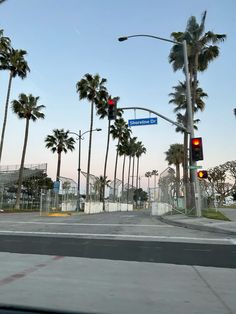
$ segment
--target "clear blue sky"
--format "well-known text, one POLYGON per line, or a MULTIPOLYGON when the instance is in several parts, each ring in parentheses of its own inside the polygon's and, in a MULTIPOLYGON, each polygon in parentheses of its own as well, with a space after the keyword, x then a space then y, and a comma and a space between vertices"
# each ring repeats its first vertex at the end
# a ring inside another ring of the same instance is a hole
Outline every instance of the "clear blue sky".
MULTIPOLYGON (((46 106, 45 113, 47 119, 35 123, 31 122, 26 163, 48 163, 48 174, 55 179, 57 156, 45 149, 44 138, 55 128, 64 128, 76 132, 89 130, 90 107, 86 101, 79 101, 75 86, 85 73, 97 73, 108 79, 107 87, 111 94, 120 97, 120 106, 141 106, 153 109, 175 120, 172 106, 168 104, 171 88, 184 78, 182 73, 174 73, 167 59, 172 44, 145 38, 134 39, 121 43, 116 40, 118 36, 144 33, 169 38, 172 31, 184 31, 188 18, 193 14, 199 20, 203 11, 207 9, 206 31, 211 30, 217 33, 224 33, 228 36, 226 42, 220 45, 220 55, 203 75, 199 76, 200 85, 208 94, 205 111, 197 116, 201 119, 197 135, 203 136, 205 160, 200 163, 205 169, 236 158, 236 147, 235 143, 236 121, 233 115, 233 110, 236 106, 235 91, 236 81, 235 77, 236 61, 235 55, 236 25, 235 20, 236 4, 235 0, 201 0, 197 1, 187 0, 174 1, 144 0, 102 0, 98 1, 66 0, 7 0, 0 8, 0 26, 11 39, 14 47, 18 49, 26 49, 28 53, 27 60, 32 71, 24 81, 17 78, 13 81, 11 99, 17 98, 20 92, 29 93, 40 97, 40 103, 46 106)), ((142 140, 147 149, 147 155, 142 158, 140 174, 153 169, 164 170, 167 166, 164 153, 172 143, 182 142, 182 135, 176 133, 174 127, 159 119, 158 126, 133 127, 133 134, 142 140)), ((2 164, 20 164, 24 132, 24 122, 17 119, 9 109, 9 115, 2 164)), ((103 128, 102 132, 94 134, 91 168, 91 172, 96 175, 102 174, 105 154, 107 120, 101 122, 96 116, 94 126, 103 128)), ((76 179, 77 173, 78 145, 75 152, 63 155, 61 175, 76 179)), ((0 118, 2 123, 3 111, 6 93, 8 73, 1 72, 0 89, 0 118)), ((112 142, 108 167, 108 176, 112 179, 116 143, 112 142)), ((82 142, 82 170, 86 170, 86 163, 88 143, 88 136, 82 142)), ((136 112, 136 118, 149 117, 145 112, 136 112)), ((125 119, 134 118, 134 112, 125 112, 125 119)), ((146 184, 144 177, 141 183, 146 184)))

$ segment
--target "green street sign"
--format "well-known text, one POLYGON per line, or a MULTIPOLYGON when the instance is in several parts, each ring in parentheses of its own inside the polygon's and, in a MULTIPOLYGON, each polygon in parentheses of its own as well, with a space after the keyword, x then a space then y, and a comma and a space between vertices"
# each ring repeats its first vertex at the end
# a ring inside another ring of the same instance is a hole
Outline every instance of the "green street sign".
POLYGON ((188 169, 194 170, 198 169, 202 169, 202 166, 188 166, 188 169))

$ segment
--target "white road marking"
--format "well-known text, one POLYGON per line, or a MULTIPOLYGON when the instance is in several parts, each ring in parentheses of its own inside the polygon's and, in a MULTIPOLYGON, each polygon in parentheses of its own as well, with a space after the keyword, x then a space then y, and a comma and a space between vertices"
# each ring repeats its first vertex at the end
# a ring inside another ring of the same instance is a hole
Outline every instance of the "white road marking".
MULTIPOLYGON (((145 235, 141 235, 123 234, 119 234, 87 233, 80 233, 58 232, 52 232, 30 231, 19 231, 5 230, 1 230, 0 233, 7 234, 28 234, 41 235, 70 236, 99 237, 120 238, 135 238, 140 239, 144 238, 149 239, 158 239, 179 240, 189 240, 209 242, 224 242, 232 244, 232 239, 218 238, 205 238, 189 237, 167 236, 145 235)), ((233 244, 236 244, 236 240, 235 243, 233 244)))
POLYGON ((13 224, 30 224, 57 225, 79 226, 113 226, 136 227, 143 227, 162 228, 172 228, 175 226, 169 225, 155 225, 137 224, 117 224, 111 223, 113 224, 105 223, 107 224, 101 223, 78 223, 80 222, 75 223, 71 223, 55 222, 39 222, 21 221, 0 221, 0 224, 12 223, 13 224))

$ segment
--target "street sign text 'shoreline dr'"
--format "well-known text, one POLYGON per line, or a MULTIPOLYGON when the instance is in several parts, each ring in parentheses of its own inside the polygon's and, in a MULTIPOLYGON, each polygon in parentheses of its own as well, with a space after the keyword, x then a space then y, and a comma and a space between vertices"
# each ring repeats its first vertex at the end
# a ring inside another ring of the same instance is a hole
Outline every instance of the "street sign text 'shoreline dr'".
POLYGON ((152 125, 157 124, 157 118, 155 117, 151 118, 147 118, 139 119, 134 119, 128 120, 128 123, 129 127, 136 126, 148 125, 152 125))

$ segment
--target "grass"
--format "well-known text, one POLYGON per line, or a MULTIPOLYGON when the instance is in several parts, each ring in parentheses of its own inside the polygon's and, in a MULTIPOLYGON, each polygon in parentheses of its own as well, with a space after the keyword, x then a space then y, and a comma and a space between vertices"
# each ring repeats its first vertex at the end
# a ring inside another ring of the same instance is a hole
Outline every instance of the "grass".
POLYGON ((214 209, 209 209, 207 210, 202 210, 202 216, 206 218, 220 220, 226 221, 230 221, 231 220, 227 218, 224 214, 219 211, 217 211, 214 209))
POLYGON ((230 205, 225 205, 221 207, 223 208, 231 208, 236 209, 236 204, 232 204, 230 205))

